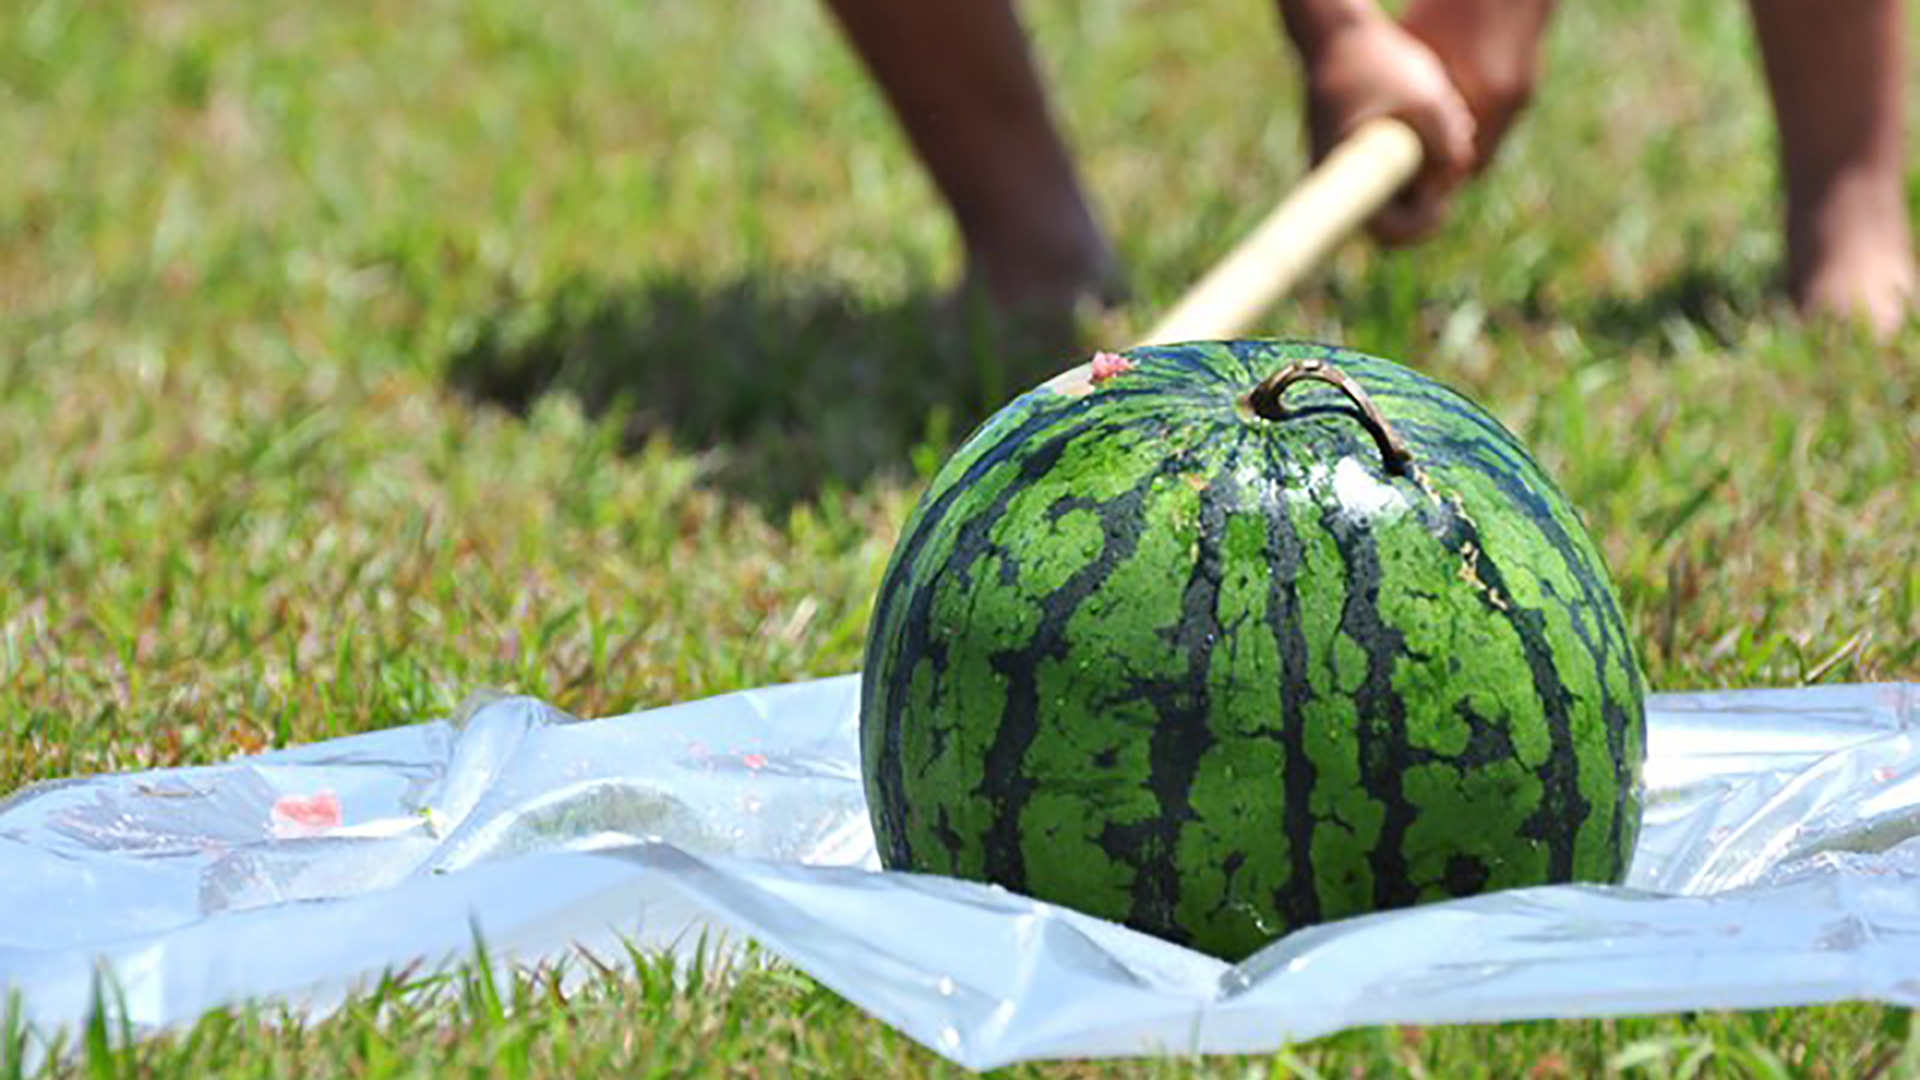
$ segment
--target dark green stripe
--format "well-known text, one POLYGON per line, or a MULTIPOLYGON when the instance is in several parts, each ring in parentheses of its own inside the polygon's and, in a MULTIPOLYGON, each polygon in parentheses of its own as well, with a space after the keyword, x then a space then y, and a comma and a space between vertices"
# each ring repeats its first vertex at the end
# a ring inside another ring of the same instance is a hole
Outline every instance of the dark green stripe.
POLYGON ((1134 827, 1110 826, 1110 838, 1137 868, 1131 924, 1177 928, 1182 874, 1177 859, 1181 831, 1195 818, 1190 794, 1203 755, 1217 740, 1211 728, 1212 706, 1208 676, 1212 650, 1221 637, 1218 604, 1224 569, 1223 550, 1228 516, 1241 497, 1232 475, 1244 452, 1246 437, 1243 431, 1220 464, 1206 464, 1207 486, 1199 492, 1199 531, 1194 562, 1182 595, 1179 620, 1167 631, 1176 650, 1186 655, 1186 670, 1174 679, 1141 681, 1132 689, 1151 704, 1159 720, 1149 741, 1149 786, 1160 809, 1159 817, 1134 827))
POLYGON ((1448 508, 1448 546, 1458 550, 1470 543, 1478 553, 1477 574, 1486 587, 1478 593, 1484 611, 1507 622, 1515 632, 1531 675, 1534 691, 1544 711, 1552 751, 1540 772, 1543 788, 1542 802, 1522 832, 1547 844, 1550 881, 1573 881, 1577 827, 1591 809, 1579 787, 1580 777, 1567 690, 1556 666, 1543 612, 1520 608, 1505 580, 1505 575, 1470 520, 1448 508))
MULTIPOLYGON (((1071 575, 1065 583, 1041 600, 1042 618, 1030 640, 1022 648, 1000 651, 992 657, 994 669, 1007 679, 1007 701, 985 760, 976 794, 993 808, 991 823, 983 840, 986 878, 1015 891, 1026 890, 1026 874, 1020 829, 1020 817, 1035 787, 1023 760, 1038 731, 1039 700, 1037 670, 1042 659, 1064 657, 1070 649, 1066 626, 1076 608, 1102 585, 1116 565, 1131 557, 1140 537, 1140 508, 1157 481, 1177 469, 1181 462, 1170 458, 1120 496, 1088 505, 1100 519, 1104 540, 1100 556, 1071 575)), ((1065 447, 1064 440, 1042 448, 1056 457, 1065 447)), ((983 517, 998 518, 1004 502, 983 517)))
MULTIPOLYGON (((1317 776, 1306 746, 1308 708, 1314 697, 1308 669, 1310 660, 1300 610, 1298 579, 1304 562, 1301 542, 1285 509, 1271 508, 1263 515, 1267 525, 1266 554, 1270 570, 1270 588, 1266 612, 1268 628, 1279 648, 1282 681, 1281 685, 1284 811, 1281 826, 1288 840, 1291 865, 1290 879, 1274 898, 1274 906, 1290 927, 1304 926, 1319 922, 1322 915, 1313 866, 1314 817, 1311 806, 1317 776)), ((1269 477, 1286 475, 1278 443, 1268 440, 1266 447, 1269 477)))
POLYGON ((1378 553, 1370 528, 1358 527, 1342 506, 1330 502, 1321 508, 1321 525, 1334 537, 1347 571, 1347 590, 1338 629, 1362 649, 1367 661, 1366 674, 1354 698, 1360 721, 1357 734, 1362 782, 1367 794, 1382 805, 1385 812, 1379 835, 1369 854, 1374 886, 1373 904, 1381 908, 1404 906, 1418 900, 1418 892, 1407 871, 1402 840, 1416 813, 1401 786, 1401 776, 1406 764, 1402 753, 1407 745, 1405 704, 1392 684, 1393 668, 1407 651, 1405 639, 1399 629, 1383 621, 1378 607, 1381 575, 1378 553))
POLYGON ((1217 382, 1230 377, 1219 366, 1217 353, 1209 349, 1190 346, 1156 346, 1130 350, 1126 355, 1140 365, 1152 369, 1156 376, 1175 378, 1182 373, 1217 382))
POLYGON ((930 635, 930 610, 941 578, 948 572, 967 574, 988 545, 988 532, 1022 484, 1044 474, 1074 437, 1109 421, 1085 399, 1063 399, 1022 421, 976 459, 914 515, 882 583, 865 660, 866 669, 886 673, 886 683, 865 680, 861 722, 862 753, 879 766, 869 771, 868 798, 877 811, 876 837, 884 862, 901 867, 912 863, 905 833, 907 817, 902 740, 902 711, 917 659, 926 655, 938 666, 943 660, 944 646, 930 635), (973 486, 992 469, 1022 454, 1029 455, 1020 461, 1018 479, 1003 486, 988 511, 971 516, 933 569, 923 572, 919 562, 947 514, 976 492, 973 486), (1037 435, 1064 424, 1064 428, 1036 447, 1030 443, 1037 435), (894 608, 903 601, 907 606, 896 626, 894 608))

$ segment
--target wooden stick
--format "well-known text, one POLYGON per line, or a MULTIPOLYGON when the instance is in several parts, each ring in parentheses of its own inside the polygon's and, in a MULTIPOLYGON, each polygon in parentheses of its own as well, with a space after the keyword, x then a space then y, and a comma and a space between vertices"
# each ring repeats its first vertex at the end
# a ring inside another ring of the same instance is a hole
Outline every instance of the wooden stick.
POLYGON ((1144 345, 1239 336, 1351 232, 1366 220, 1414 176, 1423 157, 1418 136, 1404 122, 1384 117, 1362 125, 1305 178, 1241 242, 1179 300, 1138 343, 1144 345))

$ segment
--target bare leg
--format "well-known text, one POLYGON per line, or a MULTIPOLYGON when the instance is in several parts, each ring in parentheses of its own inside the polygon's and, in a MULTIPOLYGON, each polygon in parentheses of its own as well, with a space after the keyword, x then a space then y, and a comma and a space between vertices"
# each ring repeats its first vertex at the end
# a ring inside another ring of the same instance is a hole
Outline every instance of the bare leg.
POLYGON ((849 39, 883 89, 910 140, 954 214, 968 252, 969 272, 1003 308, 1062 308, 1099 291, 1113 273, 1112 253, 1083 195, 1070 158, 1049 113, 1043 89, 1010 0, 828 0, 849 39))
POLYGON ((1900 0, 1750 0, 1775 108, 1787 197, 1788 281, 1794 301, 1806 314, 1864 318, 1878 333, 1889 333, 1905 319, 1915 298, 1915 271, 1905 199, 1902 151, 1902 69, 1905 31, 1900 0))

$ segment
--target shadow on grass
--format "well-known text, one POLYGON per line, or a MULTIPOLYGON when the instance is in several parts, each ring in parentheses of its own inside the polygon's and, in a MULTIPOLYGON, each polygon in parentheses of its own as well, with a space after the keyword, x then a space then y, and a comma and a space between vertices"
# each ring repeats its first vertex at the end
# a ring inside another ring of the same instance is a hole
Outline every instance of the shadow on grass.
POLYGON ((1566 313, 1593 336, 1620 344, 1681 349, 1686 335, 1704 335, 1720 348, 1731 348, 1739 342, 1750 325, 1762 318, 1777 299, 1774 284, 1754 274, 1734 274, 1714 266, 1687 265, 1640 295, 1602 295, 1566 313))
MULTIPOLYGON (((996 407, 1074 361, 1082 349, 1067 326, 1011 334, 944 297, 916 295, 881 304, 825 288, 760 277, 705 285, 670 278, 618 287, 578 280, 545 295, 507 303, 486 317, 470 344, 447 359, 447 377, 456 390, 522 413, 544 394, 571 394, 591 416, 618 418, 631 448, 663 434, 681 449, 712 452, 711 484, 776 511, 830 486, 855 487, 878 475, 910 476, 922 446, 940 456, 996 407)), ((1550 318, 1572 322, 1602 342, 1678 350, 1692 334, 1731 347, 1774 299, 1765 281, 1693 265, 1638 295, 1596 296, 1549 313, 1522 309, 1519 322, 1550 318)), ((1417 287, 1373 284, 1359 296, 1333 298, 1376 351, 1417 353, 1421 299, 1417 287)))
POLYGON ((877 475, 909 475, 919 446, 941 453, 1002 403, 1063 367, 1074 346, 1071 330, 1028 327, 1015 336, 951 300, 920 295, 880 306, 835 291, 747 279, 710 287, 669 279, 617 290, 578 281, 543 297, 509 305, 488 318, 471 344, 448 359, 447 377, 456 390, 522 413, 544 394, 563 393, 576 397, 591 416, 619 415, 631 447, 664 434, 679 448, 715 451, 712 483, 775 510, 811 497, 828 485, 855 486, 877 475))

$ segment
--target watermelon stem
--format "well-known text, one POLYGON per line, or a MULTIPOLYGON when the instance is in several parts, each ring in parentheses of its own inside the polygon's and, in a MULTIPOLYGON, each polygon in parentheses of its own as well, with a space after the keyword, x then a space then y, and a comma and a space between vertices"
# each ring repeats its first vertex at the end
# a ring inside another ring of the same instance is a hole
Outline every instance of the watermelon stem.
POLYGON ((1316 357, 1295 362, 1265 379, 1246 396, 1245 404, 1254 414, 1271 421, 1282 421, 1296 414, 1287 408, 1281 398, 1289 388, 1300 381, 1318 381, 1333 386, 1346 394, 1358 410, 1362 422, 1379 446, 1386 471, 1392 475, 1405 475, 1412 459, 1411 453, 1360 385, 1350 376, 1316 357))

